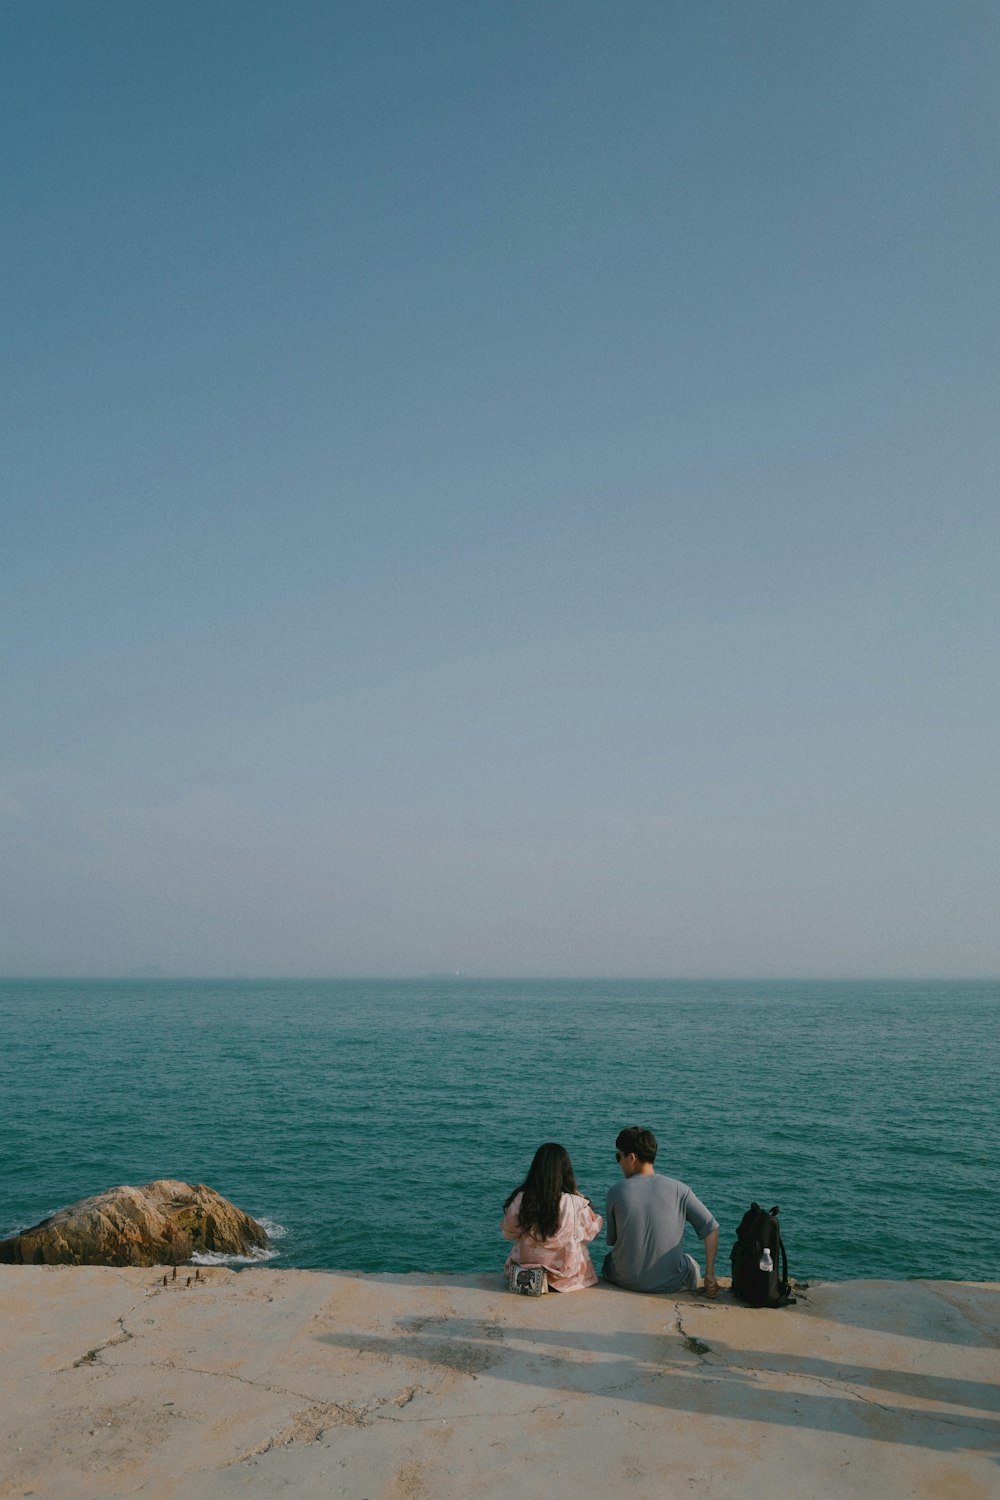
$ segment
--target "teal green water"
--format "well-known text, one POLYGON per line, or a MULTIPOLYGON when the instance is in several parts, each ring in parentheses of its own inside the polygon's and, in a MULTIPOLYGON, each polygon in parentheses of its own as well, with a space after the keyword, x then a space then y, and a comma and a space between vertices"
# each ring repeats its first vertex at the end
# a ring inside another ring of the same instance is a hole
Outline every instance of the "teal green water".
POLYGON ((168 1177, 205 1182, 280 1229, 272 1264, 329 1268, 482 1271, 501 1266, 506 1251, 497 1231, 504 1197, 522 1177, 537 1143, 556 1138, 572 1152, 580 1186, 599 1206, 616 1174, 613 1137, 624 1123, 648 1123, 662 1142, 658 1167, 688 1181, 721 1220, 724 1267, 736 1224, 751 1198, 779 1204, 794 1276, 1000 1278, 1000 1133, 998 1117, 1000 986, 995 983, 469 982, 0 982, 0 1236, 109 1185, 168 1177))

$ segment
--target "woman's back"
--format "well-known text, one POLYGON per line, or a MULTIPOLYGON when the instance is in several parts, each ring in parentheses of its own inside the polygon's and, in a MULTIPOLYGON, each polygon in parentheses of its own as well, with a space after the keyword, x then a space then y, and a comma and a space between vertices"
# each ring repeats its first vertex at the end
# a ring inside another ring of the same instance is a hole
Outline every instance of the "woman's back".
POLYGON ((587 1199, 578 1193, 562 1192, 559 1199, 557 1222, 553 1232, 546 1236, 541 1235, 535 1225, 524 1227, 520 1216, 525 1194, 519 1190, 508 1203, 501 1226, 504 1237, 514 1241, 504 1269, 507 1275, 512 1265, 544 1267, 548 1273, 549 1286, 555 1291, 576 1290, 595 1285, 598 1279, 586 1247, 601 1231, 603 1220, 592 1209, 587 1199))

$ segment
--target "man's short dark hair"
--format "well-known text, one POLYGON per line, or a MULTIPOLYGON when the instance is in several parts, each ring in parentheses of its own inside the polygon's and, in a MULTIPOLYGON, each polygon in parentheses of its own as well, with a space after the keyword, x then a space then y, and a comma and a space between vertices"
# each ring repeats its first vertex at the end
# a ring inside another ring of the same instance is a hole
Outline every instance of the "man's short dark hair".
POLYGON ((651 1164, 655 1162, 658 1147, 656 1138, 652 1131, 636 1125, 623 1129, 616 1138, 616 1147, 624 1155, 634 1153, 641 1162, 651 1164))

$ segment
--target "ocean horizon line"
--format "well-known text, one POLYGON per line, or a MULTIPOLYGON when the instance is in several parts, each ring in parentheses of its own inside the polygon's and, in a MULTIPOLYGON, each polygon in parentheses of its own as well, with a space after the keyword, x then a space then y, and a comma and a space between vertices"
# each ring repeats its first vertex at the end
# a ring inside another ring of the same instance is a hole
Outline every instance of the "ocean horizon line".
POLYGON ((1000 973, 915 974, 843 973, 757 974, 751 973, 711 974, 591 973, 582 974, 476 973, 449 971, 396 974, 374 973, 315 973, 303 974, 220 972, 152 972, 146 969, 114 973, 0 973, 0 983, 265 983, 288 984, 330 983, 435 983, 454 982, 492 984, 571 984, 575 983, 670 984, 894 984, 1000 983, 1000 973))

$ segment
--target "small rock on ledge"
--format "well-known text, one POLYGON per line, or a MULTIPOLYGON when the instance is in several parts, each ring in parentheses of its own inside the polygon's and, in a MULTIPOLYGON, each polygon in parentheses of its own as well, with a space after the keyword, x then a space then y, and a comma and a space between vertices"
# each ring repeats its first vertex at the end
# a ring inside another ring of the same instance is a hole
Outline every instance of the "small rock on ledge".
POLYGON ((241 1256, 266 1247, 269 1239, 262 1226, 211 1188, 169 1180, 157 1180, 140 1187, 120 1186, 65 1208, 35 1226, 0 1243, 0 1263, 126 1266, 178 1265, 187 1262, 193 1254, 207 1252, 241 1256))

